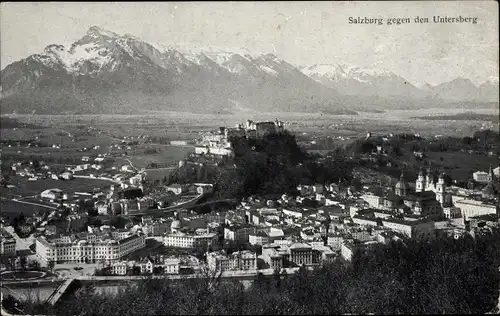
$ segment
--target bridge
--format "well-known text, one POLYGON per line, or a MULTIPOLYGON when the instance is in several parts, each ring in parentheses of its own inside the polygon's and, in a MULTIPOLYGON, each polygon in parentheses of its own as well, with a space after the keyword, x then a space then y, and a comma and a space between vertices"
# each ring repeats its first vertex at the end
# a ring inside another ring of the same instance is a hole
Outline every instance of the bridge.
POLYGON ((52 305, 55 305, 57 302, 66 291, 71 284, 74 280, 75 279, 66 279, 65 281, 60 284, 59 285, 49 297, 47 300, 48 303, 52 305))

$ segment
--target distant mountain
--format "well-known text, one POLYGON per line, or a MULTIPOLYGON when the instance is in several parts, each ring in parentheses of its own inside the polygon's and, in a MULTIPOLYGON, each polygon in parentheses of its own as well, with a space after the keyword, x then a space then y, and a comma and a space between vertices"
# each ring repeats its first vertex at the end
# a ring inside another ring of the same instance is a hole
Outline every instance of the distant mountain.
POLYGON ((231 112, 239 107, 263 111, 303 111, 313 112, 322 110, 349 113, 337 91, 317 83, 293 66, 271 54, 255 56, 224 52, 190 53, 184 54, 173 48, 149 44, 131 35, 120 35, 94 26, 80 39, 68 47, 60 45, 48 45, 41 54, 36 54, 9 65, 1 73, 2 91, 1 112, 32 113, 128 113, 143 110, 173 110, 195 112, 220 113, 231 112))
POLYGON ((451 102, 471 101, 472 105, 463 103, 459 106, 478 107, 476 100, 498 101, 491 95, 498 94, 498 78, 489 80, 478 88, 463 78, 435 87, 419 88, 392 72, 342 65, 316 65, 298 68, 271 54, 253 54, 244 48, 227 50, 210 48, 199 49, 179 48, 146 42, 132 35, 121 35, 93 26, 78 40, 68 47, 53 44, 46 47, 42 52, 13 63, 4 68, 0 74, 0 104, 2 113, 36 113, 40 114, 89 113, 135 113, 143 111, 182 111, 202 113, 228 113, 245 111, 276 112, 318 112, 334 114, 356 114, 356 110, 373 111, 384 109, 434 107, 456 107, 451 102))
POLYGON ((414 85, 404 78, 392 72, 388 71, 361 67, 349 65, 331 64, 310 65, 300 69, 307 75, 316 81, 324 85, 336 89, 340 94, 388 98, 407 98, 431 100, 440 100, 456 102, 461 101, 498 102, 498 94, 499 88, 498 81, 498 77, 492 77, 477 88, 469 79, 459 78, 434 86, 425 83, 418 85, 414 85))
POLYGON ((487 81, 483 82, 479 87, 479 94, 478 99, 487 101, 498 102, 499 100, 499 77, 490 77, 487 81))
POLYGON ((376 97, 397 97, 408 96, 417 98, 425 96, 425 93, 412 84, 407 80, 389 71, 365 68, 349 65, 341 65, 322 64, 300 68, 304 73, 313 79, 327 86, 335 89, 340 93, 347 95, 356 95, 376 97))
POLYGON ((440 84, 431 88, 431 95, 433 98, 437 98, 457 101, 464 100, 476 100, 478 92, 478 88, 473 84, 471 80, 462 78, 458 78, 451 81, 440 84))

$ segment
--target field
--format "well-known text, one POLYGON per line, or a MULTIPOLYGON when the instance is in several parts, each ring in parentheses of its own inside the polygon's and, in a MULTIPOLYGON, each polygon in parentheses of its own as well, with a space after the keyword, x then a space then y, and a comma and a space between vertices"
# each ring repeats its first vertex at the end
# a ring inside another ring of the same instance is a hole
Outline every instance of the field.
POLYGON ((446 173, 450 175, 453 179, 465 181, 472 177, 472 173, 478 171, 483 171, 487 172, 490 165, 495 169, 498 165, 498 157, 492 156, 480 155, 458 152, 452 152, 434 153, 429 153, 427 159, 432 162, 432 166, 439 168, 443 166, 446 173), (441 156, 443 159, 441 162, 441 156))
MULTIPOLYGON (((394 133, 414 131, 423 135, 456 135, 457 132, 465 136, 484 125, 488 125, 488 121, 480 120, 461 121, 451 120, 433 120, 432 117, 465 113, 471 113, 469 109, 423 109, 419 110, 396 110, 379 113, 360 112, 356 115, 332 115, 321 113, 246 113, 238 115, 225 115, 197 114, 177 112, 159 112, 146 115, 92 115, 56 116, 40 115, 36 116, 20 115, 15 117, 20 120, 44 126, 50 126, 50 132, 59 132, 64 131, 76 134, 80 131, 88 131, 89 126, 95 131, 101 131, 99 139, 93 140, 93 144, 119 139, 124 136, 136 136, 145 135, 163 137, 173 140, 190 140, 199 136, 199 132, 213 130, 221 126, 227 126, 231 127, 238 123, 244 123, 248 118, 255 121, 280 119, 285 122, 287 129, 300 133, 327 133, 342 136, 364 136, 368 130, 374 133, 394 133), (416 118, 426 116, 430 119, 416 118), (82 125, 87 129, 81 129, 82 125)), ((498 108, 473 110, 478 114, 498 115, 498 108)), ((52 140, 56 141, 62 137, 64 143, 64 136, 53 136, 52 140)), ((49 132, 44 129, 39 130, 45 135, 49 132)))
MULTIPOLYGON (((113 165, 119 167, 130 162, 137 168, 144 168, 156 163, 158 167, 175 166, 190 153, 194 151, 194 147, 178 147, 168 145, 171 140, 192 140, 198 138, 202 132, 215 131, 221 126, 234 126, 249 119, 256 121, 281 119, 287 128, 306 142, 319 138, 330 136, 335 144, 340 145, 348 143, 354 138, 363 137, 370 131, 372 135, 396 133, 417 133, 424 137, 432 137, 436 135, 465 137, 472 135, 474 131, 487 128, 498 129, 493 121, 484 120, 485 115, 498 115, 498 108, 473 110, 481 120, 452 120, 453 115, 472 113, 469 109, 447 109, 398 110, 382 112, 358 112, 358 115, 333 115, 320 113, 251 113, 211 115, 174 112, 157 112, 149 114, 133 115, 21 115, 14 116, 19 121, 36 125, 41 128, 28 128, 2 129, 2 140, 36 140, 49 146, 60 144, 62 148, 17 146, 17 144, 2 147, 2 160, 27 159, 31 156, 40 156, 54 163, 81 163, 81 156, 95 157, 99 154, 108 154, 107 162, 104 167, 108 169, 113 165)), ((473 167, 484 168, 483 158, 471 159, 467 156, 457 158, 463 159, 473 167)), ((51 183, 49 187, 56 185, 51 183)))
MULTIPOLYGON (((17 176, 11 177, 11 184, 15 185, 15 188, 8 188, 0 187, 0 195, 5 198, 33 197, 40 194, 43 190, 54 188, 58 188, 70 193, 91 191, 94 189, 104 188, 109 187, 110 183, 107 181, 95 179, 87 179, 77 178, 68 181, 48 179, 40 179, 36 181, 28 181, 28 179, 17 176)), ((38 211, 43 209, 43 207, 1 199, 0 202, 0 212, 3 216, 16 213, 22 213, 27 216, 34 214, 38 211)), ((34 198, 22 198, 23 201, 54 206, 53 204, 41 202, 34 198)))
POLYGON ((15 176, 11 178, 11 184, 16 186, 13 188, 0 188, 0 194, 6 194, 28 196, 38 195, 43 191, 47 189, 57 188, 69 193, 78 192, 85 192, 107 187, 109 188, 110 182, 102 180, 94 179, 74 178, 76 179, 68 180, 40 179, 36 181, 30 181, 26 178, 15 176))
POLYGON ((43 208, 32 205, 19 203, 7 200, 0 200, 0 214, 3 216, 15 216, 15 214, 18 214, 22 213, 26 216, 30 216, 36 213, 40 210, 43 210, 43 208))

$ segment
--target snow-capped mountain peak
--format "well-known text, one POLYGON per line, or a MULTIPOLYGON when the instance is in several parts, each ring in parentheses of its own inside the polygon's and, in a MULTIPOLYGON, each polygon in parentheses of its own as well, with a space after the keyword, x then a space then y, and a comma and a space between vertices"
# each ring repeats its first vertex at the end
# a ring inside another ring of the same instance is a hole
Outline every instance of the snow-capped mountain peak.
POLYGON ((335 89, 343 94, 350 95, 385 96, 394 96, 405 95, 416 96, 422 94, 420 90, 405 79, 391 71, 382 69, 363 67, 348 64, 340 63, 338 64, 318 64, 301 68, 302 72, 318 82, 335 89))
POLYGON ((104 37, 113 38, 118 36, 119 35, 115 33, 104 29, 100 27, 93 25, 95 26, 91 26, 87 32, 86 35, 90 37, 97 38, 104 37))

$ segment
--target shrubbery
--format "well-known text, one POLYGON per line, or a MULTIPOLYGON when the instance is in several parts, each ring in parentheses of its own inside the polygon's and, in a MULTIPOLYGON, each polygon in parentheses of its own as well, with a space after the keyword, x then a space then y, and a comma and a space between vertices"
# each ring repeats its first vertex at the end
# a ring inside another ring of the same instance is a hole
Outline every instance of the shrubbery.
POLYGON ((234 164, 225 166, 219 174, 217 180, 216 192, 219 196, 230 197, 244 197, 252 195, 269 195, 287 193, 295 193, 297 185, 319 183, 324 184, 341 181, 348 184, 352 179, 352 171, 354 164, 341 157, 329 158, 321 161, 318 157, 310 155, 298 145, 293 135, 285 131, 279 134, 269 134, 259 139, 233 138, 231 142, 235 153, 234 164))
POLYGON ((495 307, 500 281, 500 230, 494 229, 492 234, 479 236, 475 240, 469 236, 460 239, 442 238, 432 241, 405 240, 384 245, 379 243, 366 251, 355 254, 351 264, 340 260, 332 264, 310 271, 302 269, 296 274, 286 277, 278 272, 272 277, 257 276, 249 289, 245 290, 239 282, 223 281, 214 276, 196 280, 192 279, 177 282, 169 280, 149 279, 142 280, 137 287, 129 287, 113 297, 100 295, 89 289, 82 290, 70 300, 62 303, 54 313, 61 315, 136 315, 227 314, 242 315, 273 314, 368 314, 433 314, 452 313, 483 314, 490 311, 495 307))

